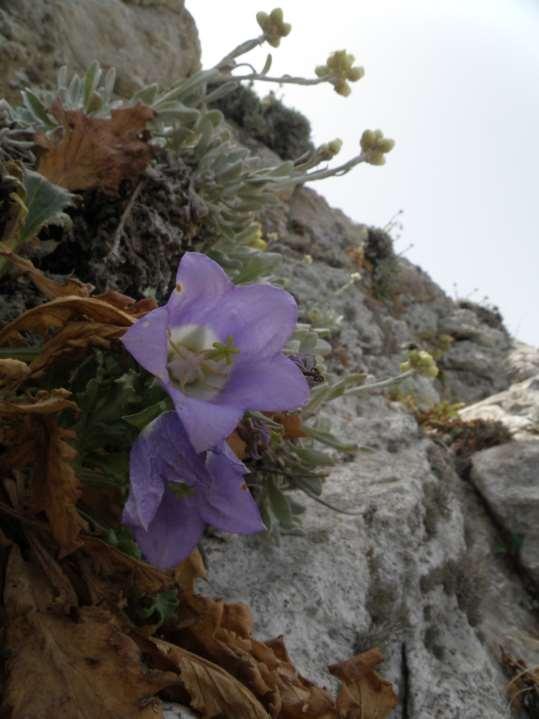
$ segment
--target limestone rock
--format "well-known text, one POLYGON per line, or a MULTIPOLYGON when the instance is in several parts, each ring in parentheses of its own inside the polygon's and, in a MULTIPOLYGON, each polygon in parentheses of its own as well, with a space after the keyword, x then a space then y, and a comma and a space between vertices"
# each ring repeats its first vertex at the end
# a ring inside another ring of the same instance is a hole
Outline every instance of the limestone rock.
POLYGON ((471 479, 506 532, 513 537, 518 549, 518 556, 523 566, 539 587, 539 440, 531 441, 516 441, 482 451, 473 456, 471 479))
POLYGON ((528 379, 513 385, 507 390, 491 396, 462 410, 460 414, 462 418, 467 420, 478 419, 497 420, 505 424, 512 433, 515 439, 537 439, 539 435, 539 373, 528 379))
POLYGON ((372 273, 355 265, 354 254, 373 229, 353 222, 312 190, 301 187, 265 217, 267 234, 274 233, 280 240, 270 247, 286 255, 283 271, 288 280, 288 288, 301 299, 300 310, 305 316, 324 308, 343 318, 340 331, 335 333, 334 341, 349 370, 365 370, 379 377, 396 373, 405 356, 405 347, 413 345, 434 353, 442 371, 441 380, 433 384, 414 379, 401 389, 415 394, 420 406, 429 406, 443 399, 468 403, 478 401, 510 385, 510 369, 507 357, 511 347, 511 339, 503 327, 494 327, 482 320, 480 314, 460 307, 443 292, 422 269, 401 257, 395 257, 393 285, 385 287, 385 294, 380 295, 373 286, 372 273), (448 337, 452 343, 448 349, 440 349, 441 340, 448 337), (362 278, 351 283, 351 275, 359 270, 362 278))
POLYGON ((529 378, 535 375, 539 374, 539 349, 514 339, 511 351, 509 355, 509 362, 511 369, 511 378, 513 382, 518 382, 529 378))
POLYGON ((54 83, 58 68, 66 63, 72 71, 84 71, 95 58, 105 67, 115 66, 118 72, 117 90, 122 94, 129 94, 145 84, 156 82, 166 85, 185 77, 199 68, 200 50, 196 27, 182 0, 154 0, 150 3, 125 2, 121 0, 85 0, 79 3, 68 0, 0 0, 0 95, 18 102, 20 87, 30 84, 50 85, 54 83))
POLYGON ((333 403, 330 409, 332 419, 347 436, 374 450, 338 467, 327 481, 324 498, 339 508, 359 511, 359 516, 346 516, 327 509, 298 494, 296 498, 307 505, 304 536, 283 536, 278 546, 258 537, 204 540, 210 578, 202 591, 233 601, 246 601, 254 612, 257 636, 268 639, 283 633, 292 658, 306 676, 335 688, 325 666, 375 645, 385 653, 384 675, 396 684, 402 702, 392 717, 423 719, 500 719, 507 716, 504 688, 506 681, 496 660, 499 644, 537 664, 539 653, 523 645, 522 637, 537 630, 530 603, 519 582, 495 555, 497 536, 487 515, 465 484, 456 476, 444 451, 422 438, 414 420, 399 406, 380 397, 360 401, 352 397, 333 403))
POLYGON ((167 703, 163 705, 163 713, 164 719, 196 719, 197 715, 185 706, 174 703, 167 703))

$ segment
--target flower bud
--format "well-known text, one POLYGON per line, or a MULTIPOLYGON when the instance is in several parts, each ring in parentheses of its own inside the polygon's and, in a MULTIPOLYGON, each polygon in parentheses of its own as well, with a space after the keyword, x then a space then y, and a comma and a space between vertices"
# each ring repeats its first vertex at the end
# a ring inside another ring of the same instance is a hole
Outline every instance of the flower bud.
POLYGON ((435 361, 431 355, 427 352, 422 350, 411 350, 408 355, 408 360, 400 365, 401 372, 406 372, 413 369, 418 374, 433 379, 438 375, 439 371, 435 361))
POLYGON ((360 142, 362 153, 366 162, 373 165, 381 165, 385 164, 385 155, 392 150, 395 144, 394 140, 388 138, 384 138, 383 134, 381 130, 365 130, 362 135, 360 142))
POLYGON ((284 22, 283 13, 282 8, 275 8, 268 14, 262 11, 257 13, 256 17, 257 21, 265 36, 267 42, 273 47, 278 47, 282 38, 287 36, 291 30, 291 24, 284 22))

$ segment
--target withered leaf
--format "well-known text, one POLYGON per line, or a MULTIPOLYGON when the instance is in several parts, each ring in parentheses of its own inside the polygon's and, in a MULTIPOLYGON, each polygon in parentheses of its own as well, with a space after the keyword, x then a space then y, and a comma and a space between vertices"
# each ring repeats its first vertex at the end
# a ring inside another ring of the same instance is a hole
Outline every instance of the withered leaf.
POLYGON ((174 587, 175 583, 174 577, 153 567, 147 563, 125 554, 119 550, 96 537, 84 536, 84 546, 81 551, 90 557, 95 571, 102 576, 108 577, 111 582, 121 581, 125 588, 134 587, 142 594, 153 594, 174 587))
POLYGON ((111 117, 103 119, 89 116, 78 110, 65 110, 58 100, 51 108, 54 116, 63 127, 58 135, 50 137, 38 132, 36 142, 43 150, 38 166, 38 171, 54 183, 70 190, 98 189, 116 194, 123 179, 136 179, 145 169, 153 157, 153 150, 144 134, 147 123, 156 115, 152 109, 140 103, 135 106, 112 110, 111 117))
POLYGON ((39 355, 31 362, 30 369, 33 376, 39 375, 58 360, 63 355, 76 353, 80 355, 91 347, 109 348, 111 340, 118 338, 125 332, 125 327, 116 325, 94 322, 73 321, 68 324, 45 343, 39 355))
POLYGON ((37 288, 41 291, 43 295, 49 299, 53 299, 65 296, 72 296, 89 297, 94 288, 93 285, 82 282, 75 278, 68 278, 62 283, 56 281, 46 276, 41 270, 37 269, 29 259, 23 258, 9 250, 3 250, 0 254, 8 259, 11 264, 21 271, 29 275, 37 288))
POLYGON ((151 641, 168 659, 172 661, 179 671, 181 682, 189 694, 192 708, 201 713, 203 719, 212 719, 217 716, 226 719, 270 719, 269 715, 252 693, 240 682, 219 666, 178 646, 152 637, 151 641))
POLYGON ((176 567, 172 571, 175 582, 181 589, 193 592, 195 581, 200 578, 207 579, 207 573, 202 556, 199 550, 195 548, 189 556, 176 567))
POLYGON ((126 328, 134 322, 134 318, 126 312, 104 301, 90 297, 67 296, 58 298, 33 308, 27 311, 3 328, 0 332, 0 344, 4 344, 11 339, 19 339, 20 332, 29 330, 44 334, 51 329, 57 329, 64 326, 68 321, 75 317, 81 317, 94 321, 126 328))
POLYGON ((334 702, 326 690, 317 686, 299 674, 289 659, 281 639, 266 643, 255 640, 251 635, 253 623, 250 609, 242 604, 228 604, 184 591, 180 608, 189 618, 182 632, 182 637, 190 649, 205 656, 232 674, 254 694, 272 717, 283 719, 338 719, 334 702))
POLYGON ((134 317, 140 317, 158 307, 157 301, 153 297, 149 297, 136 301, 130 297, 114 290, 108 290, 105 292, 94 296, 94 298, 108 303, 116 307, 125 311, 130 315, 134 317))
POLYGON ((73 551, 81 545, 80 532, 88 527, 77 510, 77 502, 81 493, 79 481, 74 469, 73 463, 76 456, 76 451, 69 442, 76 435, 72 430, 59 426, 56 417, 46 416, 35 423, 36 435, 35 460, 32 483, 32 507, 35 512, 45 511, 48 519, 52 535, 58 544, 63 556, 73 551))
POLYGON ((74 411, 79 411, 76 403, 69 399, 71 395, 69 391, 62 388, 58 388, 50 391, 39 391, 32 400, 18 401, 0 401, 0 415, 9 416, 34 415, 47 415, 56 414, 66 409, 70 409, 74 411))
POLYGON ((375 671, 375 667, 383 662, 383 655, 376 647, 340 663, 328 667, 330 673, 337 677, 342 683, 337 699, 338 716, 343 719, 387 719, 398 704, 398 699, 391 683, 383 678, 375 671))
POLYGON ((30 374, 30 370, 27 364, 19 360, 7 358, 8 359, 0 359, 0 387, 3 387, 23 381, 30 374))
POLYGON ((12 651, 7 663, 7 673, 1 714, 14 719, 55 719, 62 717, 73 719, 158 719, 163 716, 158 701, 153 699, 156 693, 165 687, 178 681, 175 673, 146 668, 137 644, 123 632, 108 612, 89 607, 81 609, 77 620, 43 610, 34 602, 36 577, 22 559, 18 547, 13 547, 10 552, 6 574, 5 606, 7 618, 6 646, 12 651))

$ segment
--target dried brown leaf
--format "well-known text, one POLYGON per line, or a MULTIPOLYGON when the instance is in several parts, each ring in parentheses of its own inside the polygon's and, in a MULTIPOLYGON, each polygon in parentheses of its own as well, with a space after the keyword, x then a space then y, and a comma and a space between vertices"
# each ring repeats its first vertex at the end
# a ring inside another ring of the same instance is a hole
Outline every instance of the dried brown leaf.
POLYGON ((95 608, 82 608, 76 620, 41 609, 34 599, 41 589, 36 574, 22 559, 18 547, 11 547, 6 574, 5 606, 7 619, 6 644, 12 652, 7 662, 7 673, 1 715, 16 719, 57 719, 61 716, 72 719, 158 719, 163 716, 158 701, 153 698, 158 691, 178 681, 175 673, 146 668, 136 643, 122 631, 109 613, 95 608))
POLYGON ((383 655, 376 647, 342 662, 328 667, 330 673, 337 677, 342 683, 337 699, 338 716, 343 719, 387 719, 398 704, 398 699, 391 683, 383 678, 375 671, 375 667, 383 662, 383 655))
POLYGON ((181 634, 189 649, 205 656, 228 671, 249 688, 264 706, 271 716, 281 719, 337 719, 335 703, 325 689, 320 688, 299 674, 288 657, 282 638, 268 643, 259 642, 251 637, 253 622, 249 608, 242 604, 226 604, 220 600, 216 601, 186 592, 182 596, 181 611, 187 614, 187 620, 181 634))
POLYGON ((7 358, 9 359, 0 359, 0 387, 5 387, 12 384, 16 384, 27 378, 30 373, 30 370, 27 364, 19 360, 7 358))
POLYGON ((108 303, 116 307, 125 311, 130 315, 137 318, 158 307, 157 301, 153 298, 149 297, 136 301, 130 297, 114 290, 108 290, 104 293, 94 296, 94 298, 108 303))
POLYGON ((64 110, 58 100, 52 107, 53 114, 63 127, 60 133, 52 138, 38 132, 35 139, 37 143, 43 150, 38 166, 38 171, 52 182, 70 190, 100 189, 113 194, 117 192, 122 181, 136 179, 147 167, 153 156, 153 150, 145 134, 146 125, 156 115, 152 109, 140 103, 135 106, 112 110, 111 117, 104 119, 87 116, 79 110, 64 110))
POLYGON ((175 645, 152 637, 151 641, 177 668, 180 674, 181 682, 189 695, 192 708, 201 713, 203 719, 212 719, 217 716, 226 719, 270 719, 269 715, 252 693, 240 682, 219 666, 205 659, 175 645))
POLYGON ((76 506, 81 493, 80 484, 73 465, 77 452, 69 443, 75 436, 74 431, 59 426, 56 418, 48 416, 36 421, 36 436, 35 459, 32 486, 32 507, 35 512, 45 511, 48 519, 52 535, 59 546, 63 557, 81 546, 80 532, 88 527, 81 517, 76 506))
POLYGON ((45 343, 38 357, 33 360, 30 366, 31 374, 35 377, 56 363, 60 357, 67 355, 84 355, 89 348, 96 347, 108 349, 112 340, 119 338, 125 331, 125 327, 121 326, 95 322, 72 321, 63 328, 45 343))
POLYGON ((174 587, 175 581, 173 576, 155 568, 143 561, 127 555, 96 537, 84 536, 84 546, 81 551, 89 556, 92 561, 94 571, 100 576, 107 577, 110 582, 123 586, 126 590, 131 587, 136 587, 141 594, 154 594, 174 587))
POLYGON ((29 310, 4 327, 0 332, 0 344, 6 344, 9 339, 18 339, 21 331, 34 331, 40 334, 46 334, 49 330, 61 328, 70 320, 74 318, 85 318, 91 321, 127 328, 134 322, 134 317, 115 306, 98 299, 89 297, 66 296, 58 298, 29 310))
POLYGON ((69 391, 62 388, 58 388, 50 391, 39 391, 32 400, 18 401, 0 401, 0 415, 8 416, 35 415, 40 415, 45 416, 58 413, 66 409, 70 409, 74 411, 78 411, 77 404, 68 398, 72 395, 69 391))
POLYGON ((195 548, 191 554, 172 571, 175 583, 182 589, 192 592, 194 588, 195 581, 200 578, 207 579, 207 571, 201 554, 199 550, 195 548))
POLYGON ((16 268, 29 275, 33 282, 43 295, 49 299, 53 299, 65 296, 72 296, 89 297, 94 288, 93 285, 82 282, 75 278, 68 278, 62 284, 46 276, 41 270, 37 269, 29 259, 23 258, 8 249, 4 251, 0 251, 0 255, 5 256, 16 268))

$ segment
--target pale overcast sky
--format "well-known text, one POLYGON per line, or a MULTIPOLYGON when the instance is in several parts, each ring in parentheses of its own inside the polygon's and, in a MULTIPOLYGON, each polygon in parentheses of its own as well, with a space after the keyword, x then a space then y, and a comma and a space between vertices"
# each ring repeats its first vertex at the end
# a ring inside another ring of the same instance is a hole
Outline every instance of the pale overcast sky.
MULTIPOLYGON (((399 252, 414 244, 405 255, 428 272, 453 297, 456 284, 458 296, 478 300, 486 296, 499 307, 513 336, 539 347, 539 202, 537 177, 539 165, 539 0, 334 0, 326 4, 305 0, 280 0, 286 19, 293 24, 292 33, 273 51, 272 73, 312 76, 315 65, 322 64, 331 50, 346 48, 366 70, 366 76, 353 86, 352 96, 343 99, 328 86, 275 88, 280 97, 309 116, 317 144, 340 136, 345 141, 340 160, 355 153, 362 130, 380 128, 398 143, 384 167, 361 166, 347 176, 318 183, 313 187, 357 221, 383 226, 400 209, 404 210, 402 236, 396 247, 399 252)), ((275 5, 269 2, 193 0, 187 3, 196 20, 201 36, 204 66, 210 66, 241 41, 257 35, 256 10, 270 11, 275 5)), ((263 63, 267 50, 252 56, 263 63)), ((269 85, 260 83, 258 90, 265 95, 269 85)))

